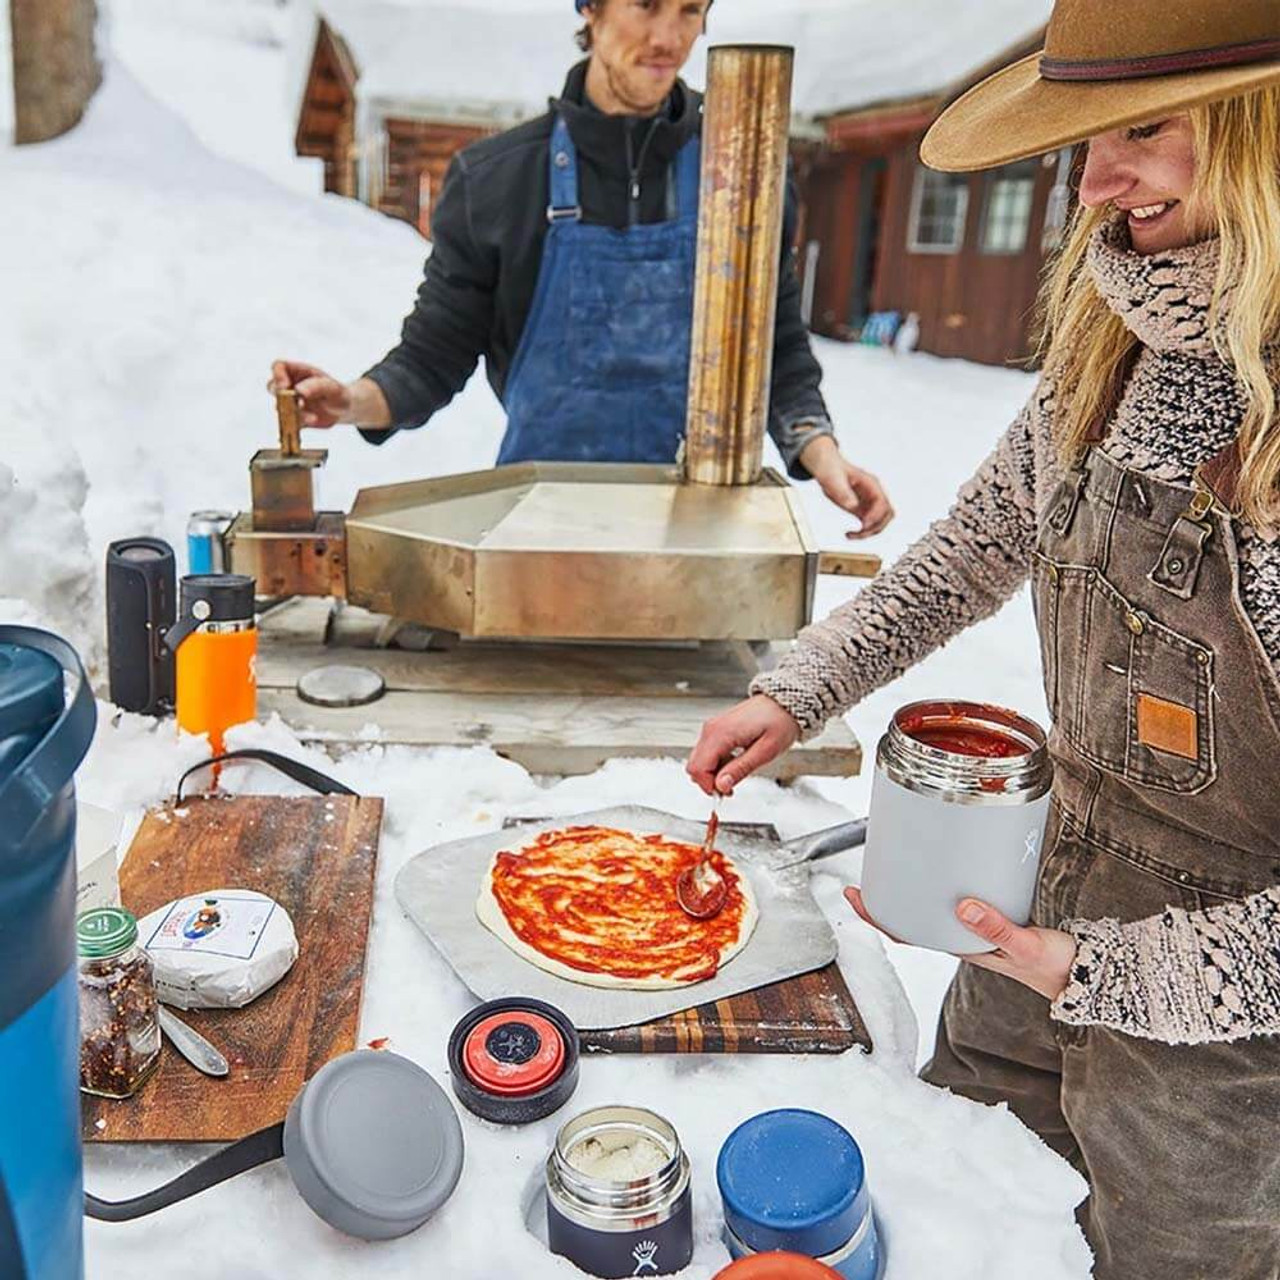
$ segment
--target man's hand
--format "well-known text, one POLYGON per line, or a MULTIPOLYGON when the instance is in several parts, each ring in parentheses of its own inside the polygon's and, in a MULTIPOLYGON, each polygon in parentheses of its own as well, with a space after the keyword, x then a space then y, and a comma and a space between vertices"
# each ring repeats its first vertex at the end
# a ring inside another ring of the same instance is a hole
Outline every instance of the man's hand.
POLYGON ((895 513, 878 478, 845 460, 832 436, 823 435, 813 440, 800 452, 799 460, 819 485, 829 500, 858 519, 859 528, 846 532, 849 539, 866 538, 882 531, 893 518, 895 513))
MULTIPOLYGON (((957 905, 956 916, 967 929, 999 949, 993 952, 961 955, 962 961, 1009 976, 1053 1002, 1066 987, 1077 950, 1076 939, 1066 932, 1038 927, 1016 925, 995 908, 977 899, 965 898, 957 905)), ((892 938, 868 913, 858 888, 848 887, 844 895, 860 917, 892 938)))
POLYGON ((801 730, 796 720, 777 702, 765 695, 756 695, 705 723, 687 764, 687 772, 704 793, 729 795, 742 780, 784 752, 799 739, 801 730))
POLYGON ((311 428, 328 428, 351 419, 353 406, 351 393, 348 387, 316 366, 302 362, 278 360, 272 363, 272 375, 267 389, 273 393, 290 389, 297 392, 301 400, 301 420, 303 426, 311 428))

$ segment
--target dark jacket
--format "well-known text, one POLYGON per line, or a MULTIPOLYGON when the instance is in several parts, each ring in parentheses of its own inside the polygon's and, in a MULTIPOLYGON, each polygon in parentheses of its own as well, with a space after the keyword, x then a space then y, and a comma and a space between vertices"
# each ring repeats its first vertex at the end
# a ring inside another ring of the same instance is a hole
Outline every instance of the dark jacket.
MULTIPOLYGON (((414 308, 404 323, 400 343, 366 374, 384 391, 394 425, 388 430, 361 430, 365 439, 381 444, 396 430, 420 426, 462 389, 483 354, 489 382, 500 399, 535 293, 547 227, 549 139, 557 110, 564 114, 579 157, 579 193, 585 221, 618 228, 668 219, 668 186, 676 153, 701 127, 701 96, 678 82, 666 110, 651 120, 602 114, 586 99, 586 61, 571 69, 562 95, 543 116, 466 148, 454 158, 432 216, 432 247, 414 308)), ((789 191, 778 302, 769 429, 793 475, 806 475, 794 459, 814 435, 832 433, 820 389, 821 373, 800 314, 799 288, 790 248, 795 222, 795 200, 789 191)))

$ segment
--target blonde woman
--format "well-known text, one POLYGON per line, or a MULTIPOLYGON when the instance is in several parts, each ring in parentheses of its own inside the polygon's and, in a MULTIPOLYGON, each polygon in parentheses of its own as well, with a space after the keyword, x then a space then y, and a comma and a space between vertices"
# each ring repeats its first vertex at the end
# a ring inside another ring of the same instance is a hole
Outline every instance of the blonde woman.
POLYGON ((982 169, 1079 141, 1087 142, 1074 227, 1044 283, 1044 373, 1029 403, 944 518, 859 597, 805 632, 780 669, 757 680, 751 699, 706 725, 688 768, 705 790, 730 791, 744 776, 1001 606, 1030 576, 1051 712, 1055 784, 1032 926, 1022 929, 972 898, 958 904, 959 918, 999 950, 963 965, 948 995, 926 1079, 983 1101, 1005 1103, 1089 1177, 1091 1191, 1081 1213, 1101 1278, 1124 1280, 1280 1276, 1280 531, 1280 5, 1274 0, 1057 0, 1043 52, 1000 72, 955 102, 925 138, 923 160, 943 169, 982 169))

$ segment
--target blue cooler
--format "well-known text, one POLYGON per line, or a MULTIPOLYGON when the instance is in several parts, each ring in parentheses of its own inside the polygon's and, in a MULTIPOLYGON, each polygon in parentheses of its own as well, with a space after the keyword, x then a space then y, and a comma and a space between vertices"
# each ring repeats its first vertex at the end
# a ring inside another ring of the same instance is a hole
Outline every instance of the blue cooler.
POLYGON ((6 1280, 77 1280, 83 1274, 82 1231, 83 1198, 80 1143, 78 999, 74 921, 76 889, 74 772, 91 744, 96 720, 95 702, 75 651, 58 637, 30 628, 0 625, 0 1095, 0 1275, 6 1280), (65 699, 64 671, 79 677, 72 700, 65 699))
POLYGON ((861 1151, 851 1135, 835 1121, 809 1110, 787 1109, 765 1112, 741 1124, 724 1143, 717 1164, 717 1179, 724 1207, 726 1244, 734 1259, 779 1249, 816 1258, 848 1280, 875 1280, 881 1269, 881 1255, 861 1151))

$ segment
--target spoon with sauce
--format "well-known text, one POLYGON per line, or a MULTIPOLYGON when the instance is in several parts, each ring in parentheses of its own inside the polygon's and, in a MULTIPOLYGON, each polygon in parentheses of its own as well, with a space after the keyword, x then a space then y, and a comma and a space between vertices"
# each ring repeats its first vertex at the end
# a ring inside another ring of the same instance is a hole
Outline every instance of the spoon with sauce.
POLYGON ((708 822, 699 860, 680 874, 676 887, 677 901, 682 910, 691 917, 699 920, 712 918, 722 910, 728 895, 728 883, 710 861, 718 828, 719 797, 717 796, 708 822))

